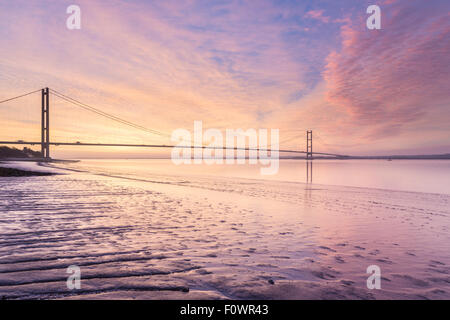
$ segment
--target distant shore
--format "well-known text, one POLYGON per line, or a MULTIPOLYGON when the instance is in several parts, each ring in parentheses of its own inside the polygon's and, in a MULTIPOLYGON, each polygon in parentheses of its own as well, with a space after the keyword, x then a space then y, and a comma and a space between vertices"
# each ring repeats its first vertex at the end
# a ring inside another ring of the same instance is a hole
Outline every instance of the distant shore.
MULTIPOLYGON (((450 160, 450 154, 439 154, 435 155, 402 155, 380 156, 352 156, 330 157, 325 157, 319 156, 313 157, 313 160, 372 160, 450 160)), ((306 160, 306 157, 280 157, 280 159, 302 160, 306 160)))

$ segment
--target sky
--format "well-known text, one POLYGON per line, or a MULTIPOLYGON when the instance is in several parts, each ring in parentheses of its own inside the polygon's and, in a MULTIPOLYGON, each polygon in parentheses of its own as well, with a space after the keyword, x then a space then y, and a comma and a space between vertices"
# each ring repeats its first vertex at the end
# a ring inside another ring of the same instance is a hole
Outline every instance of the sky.
MULTIPOLYGON (((0 100, 47 86, 92 106, 140 125, 169 135, 178 128, 193 130, 194 120, 202 120, 204 129, 280 129, 280 148, 305 150, 307 130, 313 130, 315 151, 355 155, 450 153, 450 2, 446 0, 345 0, 296 1, 292 0, 254 1, 169 0, 161 1, 83 1, 54 1, 0 0, 0 100), (68 30, 66 8, 73 3, 81 7, 81 30, 68 30), (370 30, 366 27, 367 7, 374 4, 381 8, 381 30, 370 30)), ((68 142, 168 143, 167 136, 153 135, 107 120, 55 97, 51 97, 51 141, 68 142)), ((0 106, 0 140, 40 139, 40 95, 36 94, 0 106)), ((107 152, 117 154, 141 154, 145 151, 128 151, 118 148, 104 150, 57 147, 55 156, 95 156, 107 152)))

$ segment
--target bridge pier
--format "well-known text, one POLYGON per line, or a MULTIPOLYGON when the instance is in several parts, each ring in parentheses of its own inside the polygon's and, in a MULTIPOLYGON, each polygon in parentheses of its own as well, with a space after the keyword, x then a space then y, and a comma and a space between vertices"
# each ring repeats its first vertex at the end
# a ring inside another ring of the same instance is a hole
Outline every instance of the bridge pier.
POLYGON ((47 160, 51 159, 50 158, 50 148, 49 127, 49 87, 42 89, 42 107, 41 130, 41 149, 42 157, 47 160))
POLYGON ((312 130, 308 130, 307 133, 307 148, 306 159, 308 160, 312 160, 313 158, 313 149, 312 134, 312 130))

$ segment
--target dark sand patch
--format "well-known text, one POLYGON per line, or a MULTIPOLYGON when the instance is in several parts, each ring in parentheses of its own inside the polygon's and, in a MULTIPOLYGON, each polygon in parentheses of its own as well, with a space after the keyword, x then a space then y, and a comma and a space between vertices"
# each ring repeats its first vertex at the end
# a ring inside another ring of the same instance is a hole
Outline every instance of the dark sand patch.
POLYGON ((18 169, 10 168, 0 167, 0 177, 14 177, 33 176, 46 176, 55 175, 55 173, 45 172, 27 171, 18 169))

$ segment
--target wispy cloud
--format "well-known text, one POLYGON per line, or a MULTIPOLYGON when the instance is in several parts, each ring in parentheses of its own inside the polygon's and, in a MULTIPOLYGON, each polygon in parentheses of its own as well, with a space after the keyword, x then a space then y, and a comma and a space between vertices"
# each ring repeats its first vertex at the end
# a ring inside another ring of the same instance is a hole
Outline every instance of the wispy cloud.
MULTIPOLYGON (((366 30, 361 22, 342 26, 342 50, 333 52, 328 56, 326 70, 324 74, 328 86, 327 97, 329 102, 344 110, 350 117, 347 126, 357 126, 371 138, 379 138, 396 135, 411 123, 421 120, 425 115, 440 113, 443 108, 448 108, 450 87, 450 17, 444 6, 429 6, 421 1, 407 1, 383 8, 383 30, 366 30)), ((450 119, 448 118, 434 125, 448 127, 450 119)))
POLYGON ((306 17, 318 20, 324 23, 326 23, 330 22, 330 17, 324 15, 324 10, 311 10, 307 12, 306 11, 305 17, 306 17))

